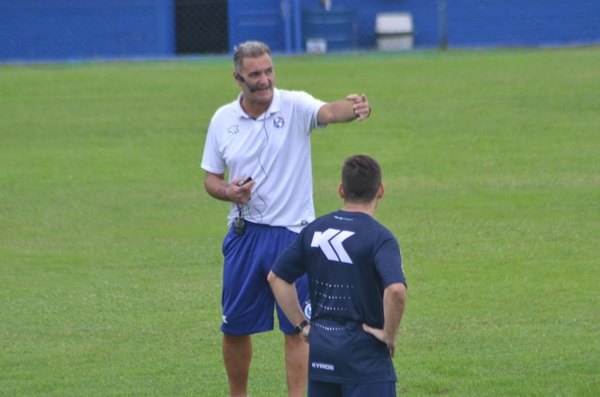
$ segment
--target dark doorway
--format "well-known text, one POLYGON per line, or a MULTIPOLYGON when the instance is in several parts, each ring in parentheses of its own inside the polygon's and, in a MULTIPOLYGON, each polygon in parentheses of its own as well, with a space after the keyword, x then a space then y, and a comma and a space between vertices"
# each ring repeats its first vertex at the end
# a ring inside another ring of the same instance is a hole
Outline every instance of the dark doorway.
POLYGON ((176 51, 177 54, 223 53, 228 52, 227 1, 221 0, 175 0, 176 51))

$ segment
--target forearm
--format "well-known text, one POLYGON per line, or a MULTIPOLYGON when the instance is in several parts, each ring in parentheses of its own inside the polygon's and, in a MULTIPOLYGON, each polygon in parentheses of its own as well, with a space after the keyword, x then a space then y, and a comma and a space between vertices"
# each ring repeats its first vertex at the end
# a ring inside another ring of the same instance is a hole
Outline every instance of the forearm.
POLYGON ((345 99, 333 101, 322 106, 317 115, 319 125, 341 122, 348 122, 354 120, 362 121, 371 115, 371 108, 365 95, 350 94, 345 99))
POLYGON ((347 122, 356 119, 352 102, 344 99, 345 100, 339 100, 325 104, 321 109, 318 114, 319 120, 319 124, 327 124, 341 122, 347 122))
POLYGON ((399 283, 397 284, 393 284, 387 287, 384 291, 384 326, 383 330, 385 339, 389 341, 395 341, 397 336, 399 327, 404 312, 406 297, 406 288, 404 284, 399 283))
POLYGON ((209 195, 217 199, 225 201, 231 201, 239 204, 243 204, 249 201, 251 197, 251 192, 255 182, 248 178, 234 178, 229 185, 224 179, 224 175, 211 173, 207 172, 205 176, 204 183, 205 189, 209 195), (242 180, 245 183, 241 183, 242 180))
POLYGON ((227 195, 228 185, 224 178, 224 175, 213 174, 207 172, 205 176, 204 182, 204 186, 207 193, 211 196, 217 199, 225 201, 230 201, 227 195))
POLYGON ((299 324, 306 319, 305 318, 299 302, 295 285, 289 283, 275 275, 273 272, 269 272, 268 279, 274 295, 279 305, 288 319, 294 326, 299 324))

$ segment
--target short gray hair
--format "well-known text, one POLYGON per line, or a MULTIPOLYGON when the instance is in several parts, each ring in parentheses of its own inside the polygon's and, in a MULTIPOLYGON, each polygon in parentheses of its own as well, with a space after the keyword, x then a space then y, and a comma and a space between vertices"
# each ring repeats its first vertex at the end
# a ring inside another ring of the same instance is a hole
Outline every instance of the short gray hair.
POLYGON ((236 72, 240 72, 244 58, 251 57, 257 57, 266 54, 271 55, 270 49, 265 43, 258 41, 246 41, 235 47, 233 57, 234 65, 236 72))

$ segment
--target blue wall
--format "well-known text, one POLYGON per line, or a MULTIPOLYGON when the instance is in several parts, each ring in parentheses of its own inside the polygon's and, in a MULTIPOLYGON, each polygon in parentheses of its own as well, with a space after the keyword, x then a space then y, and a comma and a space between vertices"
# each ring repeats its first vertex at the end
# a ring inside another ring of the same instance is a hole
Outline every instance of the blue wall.
POLYGON ((600 1, 596 0, 479 0, 448 0, 448 37, 450 45, 471 47, 490 46, 530 46, 583 44, 600 43, 600 1))
MULTIPOLYGON (((565 45, 600 44, 600 0, 446 0, 446 31, 449 48, 474 47, 565 45)), ((441 34, 437 0, 332 0, 332 12, 339 10, 355 12, 354 42, 359 49, 374 48, 376 44, 375 27, 375 17, 378 12, 408 12, 412 14, 414 23, 414 43, 417 48, 429 48, 438 46, 441 34)), ((274 50, 283 51, 289 50, 272 32, 285 30, 284 21, 280 15, 282 0, 259 0, 260 7, 256 7, 257 3, 244 0, 230 0, 230 46, 245 40, 255 38, 267 41, 274 50)), ((319 0, 283 0, 283 4, 291 4, 292 9, 297 6, 302 12, 320 9, 319 0)), ((292 37, 291 43, 299 43, 304 48, 305 32, 301 29, 298 37, 292 37)), ((292 18, 292 33, 297 29, 292 18)))
POLYGON ((231 49, 240 42, 251 39, 267 42, 271 48, 281 51, 286 48, 286 36, 288 39, 287 45, 289 48, 289 35, 286 35, 286 25, 289 25, 289 20, 292 11, 291 9, 282 7, 282 4, 289 4, 290 2, 286 0, 254 0, 250 1, 244 0, 229 0, 228 8, 229 10, 229 18, 228 22, 229 30, 229 44, 231 49))
MULTIPOLYGON (((0 0, 0 60, 39 60, 174 56, 175 52, 174 0, 0 0)), ((600 0, 446 0, 447 6, 446 19, 448 48, 470 48, 516 46, 548 46, 600 44, 600 0)), ((320 0, 228 0, 228 20, 222 22, 228 25, 229 50, 244 40, 257 39, 267 42, 276 52, 304 52, 306 35, 316 28, 301 19, 309 11, 320 12, 320 0)), ((346 16, 350 13, 354 16, 351 23, 337 21, 340 30, 331 33, 331 26, 323 26, 320 30, 336 36, 339 49, 374 49, 376 45, 375 17, 378 12, 389 11, 410 12, 414 22, 414 43, 416 48, 437 48, 440 37, 439 0, 333 0, 333 12, 326 16, 333 25, 337 11, 346 16)))
POLYGON ((123 57, 172 55, 174 46, 173 5, 172 0, 0 0, 0 60, 28 60, 123 57))

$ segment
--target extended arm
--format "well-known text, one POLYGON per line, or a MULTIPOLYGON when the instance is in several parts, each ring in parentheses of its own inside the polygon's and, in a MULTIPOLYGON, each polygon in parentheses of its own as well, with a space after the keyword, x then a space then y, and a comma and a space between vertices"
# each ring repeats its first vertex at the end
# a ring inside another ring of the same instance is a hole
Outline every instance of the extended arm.
POLYGON ((404 311, 406 296, 406 286, 401 283, 395 283, 388 286, 384 291, 383 301, 384 309, 384 325, 383 329, 377 329, 364 324, 363 323, 363 328, 365 331, 370 333, 383 342, 390 348, 391 355, 395 354, 396 339, 399 327, 404 311))
POLYGON ((350 94, 345 99, 339 100, 325 104, 320 108, 317 116, 319 125, 356 120, 361 121, 370 116, 371 108, 365 95, 350 94))

